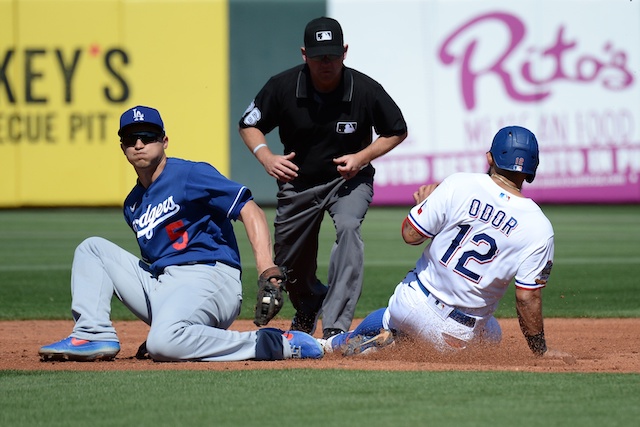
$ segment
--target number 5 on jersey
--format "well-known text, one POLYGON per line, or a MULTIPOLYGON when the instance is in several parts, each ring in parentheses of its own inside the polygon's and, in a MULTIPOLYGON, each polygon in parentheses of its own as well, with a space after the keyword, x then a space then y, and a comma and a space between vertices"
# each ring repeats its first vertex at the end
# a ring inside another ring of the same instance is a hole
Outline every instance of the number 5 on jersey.
POLYGON ((182 220, 179 220, 167 225, 165 228, 170 239, 173 242, 172 247, 177 250, 183 250, 187 245, 189 240, 188 231, 180 231, 181 228, 183 228, 184 224, 182 220))

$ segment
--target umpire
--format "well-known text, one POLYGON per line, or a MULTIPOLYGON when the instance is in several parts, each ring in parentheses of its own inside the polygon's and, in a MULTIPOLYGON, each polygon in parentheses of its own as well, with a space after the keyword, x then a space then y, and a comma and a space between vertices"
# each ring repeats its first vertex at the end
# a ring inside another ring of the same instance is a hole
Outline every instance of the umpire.
POLYGON ((322 312, 323 338, 349 330, 363 285, 364 246, 360 228, 373 196, 374 167, 369 162, 389 152, 407 137, 407 125, 398 106, 380 84, 361 72, 344 66, 348 45, 344 44, 342 28, 335 19, 321 17, 308 22, 304 34, 304 46, 301 51, 304 63, 271 77, 245 111, 239 123, 240 136, 270 176, 277 179, 278 187, 274 245, 276 264, 290 267, 289 298, 296 310, 290 329, 313 333, 318 316, 322 312), (336 230, 336 241, 332 247, 326 287, 317 277, 318 236, 325 212, 331 216, 336 230), (277 127, 284 150, 284 155, 273 154, 267 145, 265 135, 277 127))

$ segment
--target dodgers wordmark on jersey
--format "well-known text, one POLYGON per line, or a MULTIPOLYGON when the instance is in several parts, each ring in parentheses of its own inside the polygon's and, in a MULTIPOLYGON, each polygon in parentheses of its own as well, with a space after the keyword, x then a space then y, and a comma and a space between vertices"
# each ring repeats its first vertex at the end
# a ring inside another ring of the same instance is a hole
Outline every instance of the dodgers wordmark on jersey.
POLYGON ((151 270, 155 275, 160 274, 167 265, 212 264, 220 262, 241 270, 239 252, 231 221, 237 219, 244 204, 252 198, 251 192, 245 187, 228 179, 207 163, 195 162, 169 157, 161 175, 146 189, 138 183, 126 198, 123 209, 126 221, 136 234, 143 260, 151 265, 151 270))
POLYGON ((552 266, 554 250, 552 225, 535 202, 528 198, 513 196, 497 185, 488 174, 470 173, 456 173, 445 179, 424 202, 411 209, 408 220, 420 233, 433 239, 417 262, 416 271, 421 282, 440 300, 452 306, 473 309, 466 312, 481 315, 490 314, 496 309, 510 282, 514 277, 516 286, 529 289, 544 287, 552 266), (437 262, 447 268, 435 268, 437 262))

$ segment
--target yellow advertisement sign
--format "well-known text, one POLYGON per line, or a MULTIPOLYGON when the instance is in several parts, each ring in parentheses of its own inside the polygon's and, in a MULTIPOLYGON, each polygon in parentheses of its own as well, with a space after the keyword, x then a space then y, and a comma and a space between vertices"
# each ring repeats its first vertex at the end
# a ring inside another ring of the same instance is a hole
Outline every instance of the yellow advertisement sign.
POLYGON ((119 205, 135 183, 136 175, 121 152, 117 135, 120 113, 138 104, 151 106, 161 111, 169 140, 168 156, 210 162, 224 174, 228 174, 228 38, 226 1, 68 0, 0 0, 0 207, 47 205, 54 206, 119 205))

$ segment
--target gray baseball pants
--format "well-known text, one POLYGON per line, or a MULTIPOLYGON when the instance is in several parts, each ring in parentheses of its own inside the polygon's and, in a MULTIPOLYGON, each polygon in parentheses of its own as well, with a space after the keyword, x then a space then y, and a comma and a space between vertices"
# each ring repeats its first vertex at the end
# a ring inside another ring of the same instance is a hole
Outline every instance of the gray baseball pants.
MULTIPOLYGON (((82 242, 75 251, 71 274, 72 312, 75 322, 71 336, 86 340, 119 341, 110 318, 112 296, 114 295, 139 318, 150 326, 147 342, 147 350, 155 360, 168 361, 194 360, 203 361, 236 361, 256 358, 257 331, 241 332, 227 330, 240 313, 242 298, 242 289, 239 270, 220 263, 213 266, 200 264, 167 267, 158 277, 154 277, 137 257, 109 241, 98 237, 91 237, 82 242)), ((291 349, 283 336, 283 358, 291 357, 291 349)))
POLYGON ((373 197, 373 176, 357 176, 347 182, 342 178, 307 188, 295 183, 279 183, 276 218, 274 222, 275 260, 277 264, 286 266, 292 270, 290 276, 292 283, 288 285, 289 297, 296 310, 306 315, 313 313, 321 303, 323 328, 349 330, 363 286, 364 258, 364 245, 361 235, 361 226, 373 197), (331 216, 336 232, 336 239, 331 250, 326 288, 317 277, 318 238, 325 211, 331 216))

